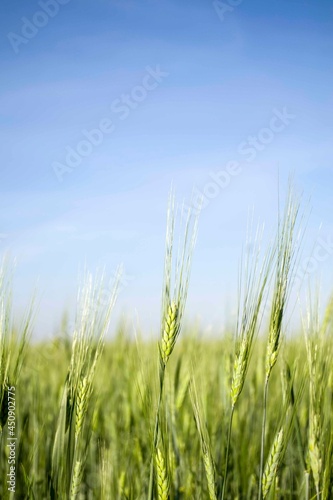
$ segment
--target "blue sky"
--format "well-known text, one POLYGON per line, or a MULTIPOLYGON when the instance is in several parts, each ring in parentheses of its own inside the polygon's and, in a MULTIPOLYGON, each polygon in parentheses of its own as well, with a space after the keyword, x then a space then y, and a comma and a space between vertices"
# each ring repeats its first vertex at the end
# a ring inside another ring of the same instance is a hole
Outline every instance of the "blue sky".
POLYGON ((294 173, 297 187, 311 200, 312 210, 307 233, 308 244, 303 254, 309 257, 318 237, 328 244, 326 258, 310 266, 312 280, 321 277, 325 297, 332 282, 333 258, 329 241, 333 239, 332 194, 333 179, 332 148, 333 5, 331 1, 262 1, 216 2, 198 1, 56 0, 42 1, 4 0, 1 5, 0 28, 1 37, 0 126, 1 140, 0 227, 0 251, 16 258, 15 299, 17 311, 22 311, 37 284, 39 304, 36 332, 47 337, 55 331, 64 308, 74 309, 79 269, 86 263, 92 271, 104 265, 111 277, 120 262, 124 264, 126 279, 119 297, 116 316, 138 317, 148 332, 153 330, 158 318, 163 264, 166 206, 171 183, 175 186, 178 200, 189 203, 193 189, 206 195, 207 204, 201 216, 198 244, 194 259, 188 307, 189 318, 200 318, 204 325, 220 324, 234 308, 238 269, 249 209, 254 206, 255 217, 265 221, 268 233, 276 220, 278 177, 283 191, 290 171, 294 173), (225 179, 228 172, 228 182, 218 186, 211 176, 225 179), (230 161, 235 166, 231 176, 230 161))

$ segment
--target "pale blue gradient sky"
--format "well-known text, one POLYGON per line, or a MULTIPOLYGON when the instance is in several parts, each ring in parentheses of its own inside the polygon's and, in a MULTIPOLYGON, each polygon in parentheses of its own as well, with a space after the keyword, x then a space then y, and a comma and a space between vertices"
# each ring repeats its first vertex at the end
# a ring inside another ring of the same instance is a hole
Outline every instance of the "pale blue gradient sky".
MULTIPOLYGON (((121 261, 124 265, 127 285, 120 293, 117 315, 124 311, 131 318, 136 311, 149 331, 158 319, 164 252, 165 214, 169 189, 173 181, 179 200, 189 200, 193 186, 202 192, 211 180, 208 174, 225 170, 228 161, 238 161, 241 172, 211 200, 201 217, 198 245, 194 260, 188 308, 189 318, 201 317, 205 324, 218 323, 234 308, 238 266, 250 206, 269 227, 276 220, 278 172, 283 190, 290 171, 294 172, 297 186, 311 197, 313 209, 308 228, 308 256, 321 224, 322 238, 333 238, 332 193, 333 180, 332 149, 333 6, 331 1, 243 1, 221 21, 210 1, 105 1, 71 0, 26 42, 13 42, 13 34, 22 36, 26 20, 33 21, 41 8, 36 1, 4 0, 1 5, 0 27, 1 39, 0 123, 1 141, 0 226, 0 253, 7 251, 16 258, 15 299, 18 311, 27 303, 37 281, 40 306, 36 328, 38 334, 51 335, 66 304, 71 308, 75 301, 79 267, 86 262, 91 270, 105 264, 110 275, 121 261), (54 162, 65 162, 67 148, 76 148, 84 138, 82 131, 95 129, 106 118, 112 121, 114 128, 71 173, 65 173, 60 183, 53 170, 54 162), (110 106, 143 82, 149 68, 159 66, 167 74, 124 119, 110 106), (268 127, 276 109, 285 109, 295 117, 280 132, 276 132, 251 161, 239 149, 241 144, 268 127)), ((323 277, 323 293, 327 295, 333 276, 333 256, 329 253, 311 275, 323 277)))

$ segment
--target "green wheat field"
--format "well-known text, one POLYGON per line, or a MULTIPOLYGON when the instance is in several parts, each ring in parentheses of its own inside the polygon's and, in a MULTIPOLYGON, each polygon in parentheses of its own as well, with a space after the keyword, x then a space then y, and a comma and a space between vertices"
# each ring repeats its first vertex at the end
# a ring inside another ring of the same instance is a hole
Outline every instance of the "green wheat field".
POLYGON ((64 320, 61 335, 51 341, 37 342, 32 339, 34 304, 28 312, 22 328, 13 327, 10 266, 4 262, 0 278, 0 498, 37 499, 211 499, 333 499, 333 370, 333 300, 329 301, 324 314, 320 315, 316 290, 309 289, 307 306, 302 313, 303 327, 290 335, 289 313, 293 284, 301 252, 306 222, 299 200, 291 188, 280 214, 273 241, 264 248, 260 228, 255 233, 256 246, 242 261, 239 282, 237 321, 227 330, 208 338, 198 328, 184 325, 187 295, 190 284, 191 260, 197 237, 198 217, 189 212, 181 218, 171 195, 168 212, 160 331, 149 341, 138 331, 135 339, 121 326, 106 339, 117 291, 116 279, 113 298, 101 307, 103 276, 95 278, 87 272, 79 290, 75 327, 70 329, 64 320))

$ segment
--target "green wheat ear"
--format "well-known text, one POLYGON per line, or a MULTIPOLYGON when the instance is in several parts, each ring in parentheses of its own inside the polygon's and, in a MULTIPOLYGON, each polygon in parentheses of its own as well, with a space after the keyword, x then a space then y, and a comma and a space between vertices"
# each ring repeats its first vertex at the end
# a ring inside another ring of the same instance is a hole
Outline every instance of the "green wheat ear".
POLYGON ((79 380, 77 393, 76 398, 76 418, 75 433, 76 437, 78 437, 82 429, 84 418, 87 411, 88 400, 91 392, 89 382, 87 377, 82 377, 84 378, 79 380))
MULTIPOLYGON (((165 368, 174 348, 181 329, 184 310, 186 305, 190 274, 192 257, 196 241, 198 222, 198 216, 193 216, 190 210, 185 219, 184 227, 180 227, 183 233, 178 246, 178 252, 175 256, 174 240, 175 242, 175 223, 176 217, 175 198, 172 191, 170 198, 167 219, 166 246, 164 268, 164 280, 162 298, 161 331, 161 335, 159 344, 160 350, 160 360, 163 367, 165 368)), ((181 216, 184 217, 184 208, 181 212, 181 216)))
POLYGON ((175 302, 171 302, 171 303, 168 307, 166 316, 164 322, 164 328, 162 338, 160 344, 160 353, 162 364, 166 365, 175 345, 180 328, 178 317, 179 306, 175 302))
POLYGON ((72 483, 70 496, 70 500, 76 500, 77 496, 78 496, 81 482, 82 470, 82 464, 80 461, 76 461, 74 469, 72 483))
POLYGON ((282 428, 278 433, 275 438, 271 449, 267 461, 264 471, 262 483, 263 498, 265 499, 267 496, 270 488, 276 476, 279 465, 281 461, 283 449, 284 441, 284 432, 282 428))
POLYGON ((167 471, 164 458, 161 449, 158 447, 155 454, 156 471, 157 477, 157 482, 158 500, 169 500, 169 483, 167 471))

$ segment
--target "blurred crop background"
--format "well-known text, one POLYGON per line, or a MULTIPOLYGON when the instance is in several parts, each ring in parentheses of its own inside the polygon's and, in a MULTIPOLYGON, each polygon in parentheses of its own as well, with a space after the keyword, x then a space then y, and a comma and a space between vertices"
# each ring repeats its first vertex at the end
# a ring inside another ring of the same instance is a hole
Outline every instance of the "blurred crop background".
MULTIPOLYGON (((157 329, 166 204, 171 182, 176 187, 178 199, 189 203, 193 191, 212 195, 201 217, 200 239, 196 250, 188 310, 190 317, 199 319, 208 327, 230 319, 236 294, 235 280, 250 207, 269 226, 276 220, 279 178, 282 189, 291 170, 299 186, 312 200, 313 211, 309 223, 310 245, 304 255, 309 258, 320 227, 323 238, 333 240, 331 208, 332 162, 332 1, 265 1, 211 2, 74 0, 48 3, 4 0, 1 5, 0 27, 1 39, 0 125, 1 131, 0 252, 8 252, 18 261, 15 282, 15 310, 21 314, 35 286, 38 290, 39 312, 35 324, 35 336, 42 337, 58 330, 61 312, 73 309, 80 266, 86 263, 90 269, 105 265, 111 280, 119 263, 123 263, 127 277, 119 297, 115 319, 124 313, 131 323, 140 310, 140 321, 150 335, 157 329), (113 122, 112 132, 105 133, 99 143, 82 149, 87 155, 66 164, 67 151, 77 150, 86 133, 98 128, 104 118, 113 122), (238 172, 226 186, 213 188, 211 175, 225 171, 230 161, 239 163, 238 172), (275 110, 292 114, 288 124, 277 123, 278 132, 267 132, 275 110), (149 68, 163 72, 158 81, 146 80, 152 90, 139 91, 149 68), (255 147, 247 143, 256 138, 255 147)), ((323 294, 327 294, 332 276, 332 257, 330 253, 311 274, 322 274, 323 294)))

